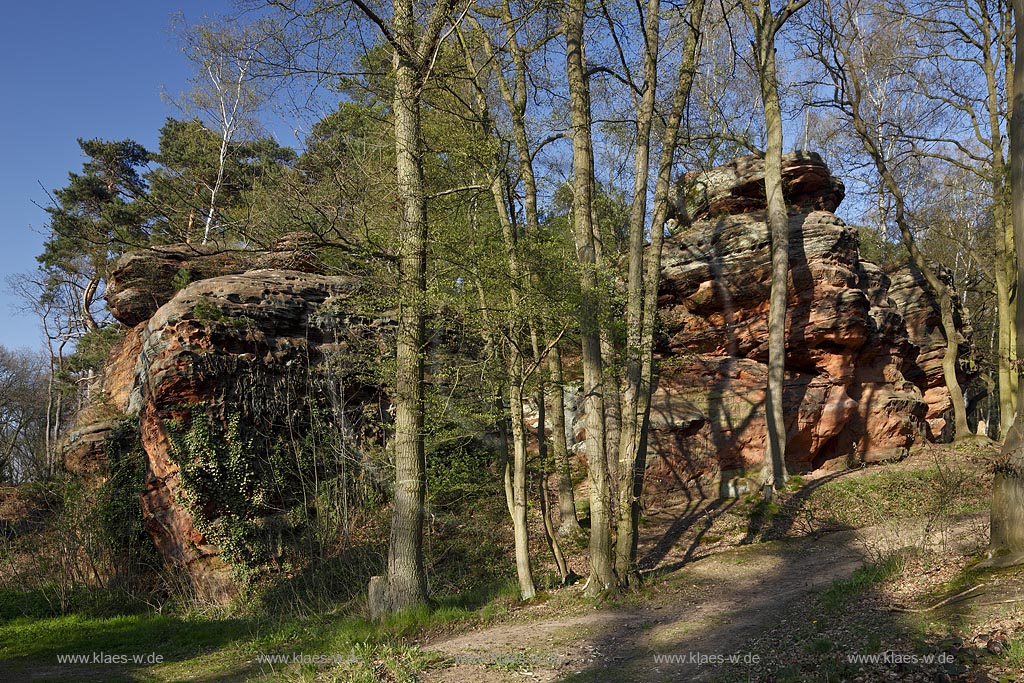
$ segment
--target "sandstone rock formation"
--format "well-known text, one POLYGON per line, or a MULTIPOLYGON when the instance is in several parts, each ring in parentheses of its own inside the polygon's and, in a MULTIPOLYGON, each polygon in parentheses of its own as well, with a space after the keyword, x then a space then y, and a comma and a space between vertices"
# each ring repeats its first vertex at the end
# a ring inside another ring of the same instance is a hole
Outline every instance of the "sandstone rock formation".
MULTIPOLYGON (((302 272, 318 268, 308 238, 291 234, 269 252, 200 253, 189 245, 175 245, 123 256, 107 289, 112 313, 125 323, 135 325, 111 355, 93 393, 104 396, 78 416, 78 427, 65 442, 65 461, 70 468, 83 474, 100 469, 106 439, 124 415, 136 416, 146 460, 146 481, 140 497, 144 523, 166 563, 184 570, 199 596, 223 602, 237 591, 237 572, 231 572, 239 557, 254 564, 267 561, 276 537, 288 533, 287 511, 296 504, 294 482, 280 481, 280 467, 267 482, 270 460, 283 457, 301 464, 284 468, 285 476, 300 477, 315 469, 319 476, 332 476, 319 461, 306 465, 302 449, 316 410, 325 410, 353 436, 369 434, 360 421, 366 404, 385 401, 377 387, 360 382, 356 358, 376 359, 388 353, 387 337, 394 322, 387 317, 368 318, 354 315, 349 300, 360 288, 355 278, 302 272), (344 397, 326 391, 315 369, 326 361, 332 362, 331 380, 344 386, 344 397), (184 268, 195 281, 176 292, 169 281, 184 268)), ((376 412, 386 415, 386 404, 376 412)))
MULTIPOLYGON (((686 222, 726 215, 735 215, 765 208, 764 173, 764 160, 755 156, 745 156, 705 172, 694 171, 686 174, 678 186, 677 211, 686 222)), ((818 154, 811 152, 793 152, 783 155, 783 179, 785 199, 791 211, 809 211, 817 209, 834 212, 845 196, 845 188, 841 180, 833 176, 818 154)))
MULTIPOLYGON (((796 153, 784 157, 784 189, 790 208, 790 274, 786 366, 787 461, 792 472, 808 471, 822 466, 889 459, 900 455, 929 432, 939 434, 948 400, 935 350, 942 341, 934 304, 915 281, 901 274, 892 280, 875 265, 859 259, 857 233, 832 213, 844 190, 816 154, 796 153)), ((694 220, 666 240, 659 302, 664 333, 660 379, 652 403, 652 432, 648 479, 656 488, 719 479, 723 492, 734 494, 755 485, 763 460, 767 430, 764 413, 767 366, 767 316, 770 287, 769 237, 763 209, 763 164, 746 157, 709 173, 687 175, 679 192, 678 213, 694 220)), ((963 350, 970 350, 967 333, 963 350)))
MULTIPOLYGON (((923 397, 928 406, 927 418, 930 438, 946 440, 951 436, 952 420, 945 417, 952 408, 942 369, 942 363, 946 350, 946 341, 941 322, 941 314, 936 302, 926 294, 927 287, 922 275, 906 264, 892 272, 889 294, 904 319, 910 341, 919 348, 916 362, 907 372, 908 379, 916 383, 924 393, 923 397)), ((958 339, 959 355, 958 378, 969 400, 971 395, 969 384, 977 374, 973 361, 972 332, 967 312, 963 310, 960 298, 955 295, 952 299, 954 320, 960 334, 958 339)), ((953 286, 952 275, 944 267, 934 264, 935 271, 949 286, 953 286)))
POLYGON ((311 273, 322 272, 322 267, 315 255, 316 237, 302 232, 286 234, 267 250, 244 250, 219 244, 170 244, 129 252, 119 259, 110 278, 105 295, 109 310, 116 320, 132 327, 147 320, 182 287, 189 283, 230 274, 236 274, 256 269, 274 269, 293 270, 311 273))

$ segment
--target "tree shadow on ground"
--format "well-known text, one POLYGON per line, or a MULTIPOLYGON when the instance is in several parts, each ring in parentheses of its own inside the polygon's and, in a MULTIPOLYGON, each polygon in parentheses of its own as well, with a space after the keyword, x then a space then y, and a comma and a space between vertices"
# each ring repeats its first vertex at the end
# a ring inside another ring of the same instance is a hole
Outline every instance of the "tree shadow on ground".
MULTIPOLYGON (((775 540, 785 538, 792 531, 797 520, 812 496, 818 489, 833 481, 851 474, 854 470, 841 470, 815 479, 802 486, 793 494, 778 498, 776 502, 761 500, 751 512, 749 524, 741 545, 746 545, 756 541, 775 540)), ((806 530, 811 534, 844 530, 852 527, 826 521, 820 528, 810 528, 806 530)))
POLYGON ((254 621, 241 619, 194 620, 149 614, 98 620, 80 618, 73 616, 42 620, 16 620, 0 625, 0 649, 6 661, 0 661, 0 680, 84 680, 120 681, 153 680, 147 672, 155 665, 154 656, 159 656, 161 662, 181 662, 228 647, 240 641, 249 639, 258 627, 254 621), (78 656, 78 661, 67 661, 68 656, 78 656))

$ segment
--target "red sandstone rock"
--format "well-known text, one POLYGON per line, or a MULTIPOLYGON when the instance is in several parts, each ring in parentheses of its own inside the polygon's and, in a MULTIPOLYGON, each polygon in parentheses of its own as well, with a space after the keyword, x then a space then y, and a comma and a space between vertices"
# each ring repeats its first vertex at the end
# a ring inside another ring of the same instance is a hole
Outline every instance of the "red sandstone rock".
MULTIPOLYGON (((220 549, 204 536, 183 498, 179 467, 168 430, 168 420, 186 420, 211 415, 218 419, 263 395, 270 396, 279 385, 311 363, 318 362, 334 340, 317 321, 316 313, 329 297, 344 298, 356 288, 352 279, 285 271, 261 270, 203 280, 186 287, 158 310, 145 327, 136 375, 146 380, 136 384, 131 407, 139 413, 141 437, 147 460, 146 488, 142 495, 143 520, 165 560, 187 571, 196 587, 208 598, 223 600, 234 595, 235 586, 220 549), (201 416, 190 413, 184 406, 203 411, 201 416)), ((205 510, 211 524, 228 511, 220 508, 217 500, 207 499, 192 502, 205 510)))
MULTIPOLYGON (((897 458, 928 434, 928 425, 948 404, 936 350, 937 310, 917 282, 898 274, 894 283, 876 266, 859 259, 857 233, 829 211, 808 208, 836 208, 843 190, 817 155, 793 154, 784 159, 787 199, 790 205, 790 272, 787 336, 785 403, 788 466, 793 471, 897 458)), ((766 450, 765 390, 767 382, 767 316, 770 287, 769 237, 763 209, 763 162, 748 156, 711 172, 686 175, 679 214, 702 218, 666 239, 659 302, 663 326, 660 378, 652 401, 648 482, 656 488, 719 479, 724 492, 733 494, 755 484, 766 450)))
MULTIPOLYGON (((938 302, 925 294, 926 286, 923 277, 908 265, 900 266, 892 275, 889 294, 905 321, 909 339, 918 349, 913 365, 907 372, 907 378, 917 384, 924 393, 924 400, 928 404, 927 421, 931 436, 937 439, 948 439, 951 435, 952 423, 951 412, 952 406, 942 367, 946 344, 938 302)), ((958 379, 963 388, 978 374, 973 365, 973 352, 972 331, 958 296, 952 297, 954 321, 959 332, 958 345, 958 379)), ((936 270, 949 286, 953 285, 951 275, 946 269, 936 265, 936 270)))
MULTIPOLYGON (((369 319, 348 313, 344 303, 359 285, 353 278, 284 270, 260 269, 211 277, 187 285, 156 308, 147 321, 134 328, 110 356, 100 381, 104 401, 96 401, 79 415, 78 425, 64 449, 68 465, 84 474, 102 469, 106 439, 121 415, 138 415, 147 471, 144 491, 140 491, 144 524, 165 561, 186 574, 198 596, 215 601, 229 600, 237 591, 234 577, 219 548, 201 529, 214 527, 228 511, 214 496, 187 500, 169 424, 207 418, 224 423, 228 414, 240 414, 246 439, 259 432, 272 441, 283 423, 322 400, 305 395, 310 385, 307 368, 341 352, 387 354, 386 336, 393 323, 389 318, 369 319), (194 510, 202 510, 205 527, 195 520, 194 510), (296 406, 287 405, 284 396, 290 396, 296 406)), ((311 253, 300 238, 287 243, 295 250, 235 258, 233 264, 219 255, 215 267, 204 261, 202 268, 310 265, 311 253)), ((133 302, 125 310, 142 312, 168 294, 158 282, 152 295, 138 296, 115 286, 113 300, 133 302)), ((367 400, 380 399, 379 390, 346 379, 346 408, 358 412, 367 400)), ((127 257, 121 261, 125 271, 139 277, 143 261, 168 270, 177 262, 148 254, 144 260, 127 257)), ((284 501, 269 501, 264 513, 268 519, 279 514, 284 501)), ((163 249, 162 255, 178 253, 187 246, 163 249)), ((356 417, 351 418, 353 434, 359 429, 356 417)))

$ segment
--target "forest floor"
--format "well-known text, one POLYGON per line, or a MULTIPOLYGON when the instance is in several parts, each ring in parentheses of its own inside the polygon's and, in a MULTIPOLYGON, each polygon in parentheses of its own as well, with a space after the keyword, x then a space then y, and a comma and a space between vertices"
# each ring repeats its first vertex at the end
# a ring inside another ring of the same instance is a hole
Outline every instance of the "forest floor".
MULTIPOLYGON (((987 542, 992 444, 979 442, 965 445, 925 447, 898 464, 796 478, 770 505, 755 495, 736 501, 682 494, 648 500, 641 541, 642 588, 612 599, 584 598, 579 584, 543 592, 526 605, 507 595, 490 596, 467 610, 437 610, 421 622, 390 624, 384 638, 364 622, 323 619, 304 624, 255 625, 238 618, 196 622, 159 616, 81 622, 52 620, 0 623, 0 681, 310 681, 394 682, 420 680, 426 683, 739 681, 973 681, 1024 682, 1024 570, 977 570, 987 542), (55 654, 90 649, 113 653, 163 652, 163 663, 60 663, 55 654), (265 653, 348 654, 347 662, 266 662, 265 653)), ((576 572, 586 573, 581 546, 569 544, 576 572)))
POLYGON ((424 648, 442 657, 423 680, 439 683, 484 683, 514 681, 616 682, 699 681, 1024 681, 1024 571, 983 572, 973 569, 988 541, 985 461, 995 453, 989 444, 925 448, 900 464, 808 477, 772 505, 754 501, 684 500, 648 512, 641 562, 653 579, 645 589, 612 605, 568 612, 559 600, 522 609, 516 620, 428 642, 424 648))

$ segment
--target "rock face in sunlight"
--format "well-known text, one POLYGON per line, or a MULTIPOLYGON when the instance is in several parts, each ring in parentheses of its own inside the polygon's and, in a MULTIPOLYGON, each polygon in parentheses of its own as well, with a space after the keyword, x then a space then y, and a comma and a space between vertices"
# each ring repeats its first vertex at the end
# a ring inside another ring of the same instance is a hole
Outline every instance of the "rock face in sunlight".
MULTIPOLYGON (((785 400, 788 432, 787 461, 792 473, 899 457, 918 440, 941 435, 949 403, 940 368, 942 336, 936 305, 912 278, 899 273, 892 278, 875 265, 860 259, 857 233, 831 212, 843 197, 843 187, 816 154, 797 153, 784 156, 784 187, 790 210, 790 265, 785 400)), ((659 303, 663 324, 661 376, 652 403, 652 452, 647 476, 654 486, 672 487, 695 481, 719 481, 723 493, 736 494, 755 486, 764 457, 767 432, 764 407, 768 351, 767 313, 770 288, 769 235, 764 212, 763 163, 746 157, 704 174, 688 174, 678 194, 677 212, 694 220, 666 239, 659 303)), ((963 354, 970 353, 969 331, 965 328, 963 354)))
POLYGON ((124 416, 136 417, 147 471, 140 497, 144 523, 166 563, 183 571, 200 597, 222 603, 237 594, 238 565, 271 565, 282 560, 280 541, 291 533, 289 510, 311 503, 294 494, 304 476, 330 476, 307 450, 307 437, 323 438, 339 423, 352 435, 367 436, 372 429, 363 424, 364 414, 387 415, 387 406, 379 388, 359 382, 360 358, 375 362, 388 353, 392 319, 359 317, 349 313, 350 298, 360 290, 355 278, 317 274, 308 240, 292 234, 268 252, 198 252, 189 245, 173 245, 150 252, 128 254, 118 264, 108 294, 114 314, 133 328, 110 357, 97 385, 96 400, 77 417, 77 428, 65 444, 65 460, 71 470, 87 475, 104 457, 105 438, 124 416), (194 281, 175 292, 169 281, 184 269, 194 281), (330 362, 330 382, 317 370, 330 362), (272 468, 274 481, 260 479, 272 468))
POLYGON ((158 308, 169 301, 177 290, 192 282, 259 269, 285 269, 312 273, 321 272, 321 267, 314 254, 315 237, 306 233, 291 233, 284 236, 267 250, 255 251, 228 248, 218 244, 169 244, 127 253, 117 262, 107 287, 105 296, 110 312, 118 321, 131 326, 144 322, 154 315, 158 308))

